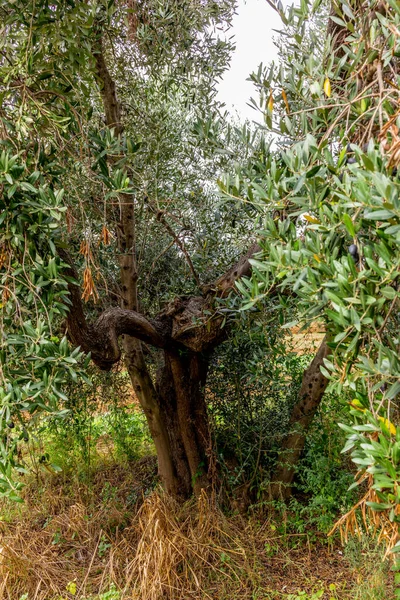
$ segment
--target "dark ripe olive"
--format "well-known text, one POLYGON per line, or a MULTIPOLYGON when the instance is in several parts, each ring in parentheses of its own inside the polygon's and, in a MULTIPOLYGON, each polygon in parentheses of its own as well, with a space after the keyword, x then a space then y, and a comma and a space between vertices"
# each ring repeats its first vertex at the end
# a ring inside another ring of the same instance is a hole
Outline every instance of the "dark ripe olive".
POLYGON ((355 164, 357 161, 355 157, 349 157, 347 160, 347 164, 355 164))
POLYGON ((351 244, 348 249, 349 254, 350 254, 355 262, 359 260, 359 255, 357 246, 355 244, 351 244))
POLYGON ((339 180, 342 184, 343 180, 343 173, 340 173, 338 177, 339 180))
POLYGON ((26 435, 24 435, 23 439, 26 443, 27 442, 29 441, 29 436, 27 433, 26 435))
POLYGON ((15 426, 12 420, 10 420, 7 422, 7 426, 11 429, 13 429, 15 426))
POLYGON ((39 463, 45 463, 47 461, 47 457, 44 455, 42 455, 39 459, 39 463))

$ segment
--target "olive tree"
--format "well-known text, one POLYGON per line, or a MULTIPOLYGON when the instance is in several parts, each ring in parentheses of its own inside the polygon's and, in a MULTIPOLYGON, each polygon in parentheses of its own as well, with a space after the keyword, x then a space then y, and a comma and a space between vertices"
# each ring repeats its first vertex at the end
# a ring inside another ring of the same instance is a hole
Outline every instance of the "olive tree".
MULTIPOLYGON (((110 369, 122 356, 118 340, 121 336, 125 364, 148 421, 158 455, 160 476, 168 492, 187 498, 194 485, 206 485, 209 435, 203 392, 209 351, 224 336, 217 321, 209 317, 215 291, 201 292, 205 274, 197 274, 202 259, 211 260, 210 281, 219 262, 210 235, 207 248, 196 228, 215 198, 210 185, 225 159, 207 157, 190 132, 197 117, 216 111, 215 82, 226 66, 231 46, 217 35, 216 27, 227 27, 233 10, 233 2, 66 2, 20 2, 1 4, 2 45, 0 58, 1 78, 1 180, 2 352, 1 427, 12 430, 2 441, 2 492, 15 497, 18 487, 11 475, 11 466, 18 466, 13 450, 17 442, 28 436, 29 421, 42 411, 56 410, 64 399, 63 384, 67 378, 86 377, 83 351, 102 369, 110 369), (150 371, 143 352, 143 343, 157 348, 165 357, 155 377, 150 371), (151 272, 160 261, 164 263, 162 299, 152 297, 151 272), (166 304, 175 294, 193 293, 166 304), (144 317, 145 308, 154 318, 144 317)), ((216 286, 224 294, 232 282, 223 278, 216 286)), ((228 253, 221 253, 220 262, 238 254, 233 245, 228 253)))
MULTIPOLYGON (((327 337, 320 350, 324 357, 321 371, 332 390, 347 399, 355 423, 342 425, 348 435, 346 450, 352 450, 353 460, 360 469, 356 485, 367 480, 370 488, 358 506, 375 511, 374 521, 388 545, 388 550, 398 549, 400 454, 400 429, 396 425, 400 387, 399 340, 400 214, 398 169, 400 164, 399 103, 400 10, 397 1, 362 3, 358 0, 334 0, 328 7, 319 1, 305 1, 283 14, 285 48, 280 64, 252 75, 260 91, 259 109, 264 112, 266 128, 274 131, 277 137, 276 148, 262 167, 260 163, 238 171, 236 179, 227 178, 222 188, 227 197, 241 197, 257 205, 264 220, 260 236, 260 252, 250 261, 253 267, 252 276, 237 284, 247 302, 245 309, 251 310, 272 292, 294 298, 299 322, 306 327, 319 318, 324 324, 327 337)), ((305 432, 316 405, 305 399, 292 418, 293 431, 286 439, 287 456, 276 479, 293 478, 293 465, 302 447, 305 432)), ((358 530, 352 510, 342 521, 358 530)))
MULTIPOLYGON (((235 162, 258 157, 254 170, 259 178, 267 164, 273 174, 274 161, 261 135, 253 136, 245 126, 243 144, 216 114, 215 83, 226 65, 231 45, 217 35, 218 28, 228 26, 234 6, 229 0, 193 2, 118 2, 62 0, 50 3, 18 0, 1 4, 2 43, 0 56, 1 190, 2 380, 0 389, 2 438, 1 491, 15 498, 18 492, 11 468, 21 469, 14 451, 16 444, 28 437, 29 424, 44 411, 58 411, 65 397, 65 381, 86 378, 87 360, 109 371, 122 359, 146 418, 156 449, 161 480, 167 491, 180 499, 211 485, 212 445, 204 393, 211 351, 228 336, 226 300, 239 280, 258 265, 250 259, 261 247, 252 239, 251 204, 248 212, 232 207, 223 212, 211 183, 235 162)), ((328 350, 325 343, 305 372, 292 420, 299 414, 308 424, 325 390, 327 379, 320 369, 328 350)), ((254 181, 248 188, 263 194, 263 188, 254 181)), ((293 471, 281 477, 290 484, 293 471)))

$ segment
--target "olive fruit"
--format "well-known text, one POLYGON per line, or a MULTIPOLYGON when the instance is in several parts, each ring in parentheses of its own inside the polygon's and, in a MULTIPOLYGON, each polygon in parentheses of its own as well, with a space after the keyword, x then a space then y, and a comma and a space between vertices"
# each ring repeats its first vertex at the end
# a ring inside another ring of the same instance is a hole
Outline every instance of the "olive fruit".
POLYGON ((10 420, 7 422, 7 426, 11 429, 13 429, 15 426, 12 420, 10 420))
POLYGON ((349 254, 351 255, 355 263, 356 262, 359 260, 359 255, 357 246, 355 244, 351 244, 348 249, 349 254))

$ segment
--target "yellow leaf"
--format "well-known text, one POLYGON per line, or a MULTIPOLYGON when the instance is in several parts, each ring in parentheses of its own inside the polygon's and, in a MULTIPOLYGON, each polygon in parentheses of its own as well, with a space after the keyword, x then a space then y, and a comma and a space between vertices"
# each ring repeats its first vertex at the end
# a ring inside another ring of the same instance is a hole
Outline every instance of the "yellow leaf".
POLYGON ((289 103, 288 104, 287 96, 285 90, 282 90, 282 97, 284 101, 286 108, 286 109, 289 114, 290 110, 289 103))
POLYGON ((317 254, 314 254, 313 256, 315 260, 319 263, 321 262, 321 260, 317 254))
POLYGON ((306 220, 311 223, 316 224, 320 224, 320 221, 316 218, 310 215, 306 214, 304 215, 303 215, 306 220))
POLYGON ((379 420, 381 420, 389 430, 392 435, 396 435, 396 427, 387 419, 381 416, 379 416, 379 420))
POLYGON ((324 91, 325 93, 328 98, 331 96, 331 84, 329 78, 326 78, 324 82, 324 91))
POLYGON ((355 398, 349 403, 351 407, 362 412, 365 412, 366 409, 363 406, 359 400, 355 398))
POLYGON ((77 586, 75 581, 72 581, 68 583, 66 587, 67 592, 74 596, 76 594, 77 590, 77 586))
POLYGON ((269 98, 268 104, 267 107, 268 109, 272 114, 273 108, 274 103, 272 93, 271 91, 269 98))
MULTIPOLYGON (((387 419, 381 416, 378 416, 378 419, 385 424, 385 425, 388 429, 392 435, 396 435, 396 427, 387 419)), ((355 409, 360 411, 361 412, 365 412, 366 408, 364 408, 358 399, 353 399, 349 404, 355 409)))

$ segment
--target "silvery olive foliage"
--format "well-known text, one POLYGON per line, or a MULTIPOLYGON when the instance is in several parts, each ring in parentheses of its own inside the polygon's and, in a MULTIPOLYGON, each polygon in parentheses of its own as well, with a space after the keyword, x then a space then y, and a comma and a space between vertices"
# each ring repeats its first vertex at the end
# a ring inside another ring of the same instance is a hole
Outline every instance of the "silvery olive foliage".
POLYGON ((360 470, 357 481, 369 481, 369 495, 365 499, 366 508, 378 512, 389 550, 400 550, 398 527, 400 519, 400 440, 399 411, 400 385, 399 334, 400 258, 400 136, 399 86, 400 81, 400 7, 398 2, 361 2, 354 0, 335 0, 328 6, 320 1, 304 0, 282 13, 281 59, 278 64, 259 69, 252 77, 260 92, 260 100, 252 103, 265 114, 263 132, 275 133, 275 142, 267 155, 226 177, 220 188, 229 201, 243 199, 257 209, 263 224, 259 232, 261 251, 252 261, 252 276, 237 284, 246 301, 242 310, 251 310, 273 291, 295 300, 298 321, 306 327, 316 320, 323 321, 331 353, 323 368, 330 390, 351 400, 349 407, 349 423, 342 425, 348 435, 347 447, 360 470))

